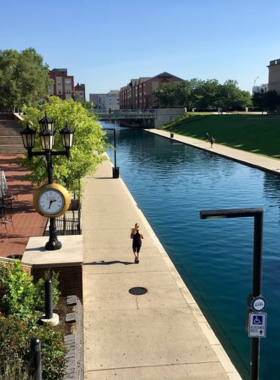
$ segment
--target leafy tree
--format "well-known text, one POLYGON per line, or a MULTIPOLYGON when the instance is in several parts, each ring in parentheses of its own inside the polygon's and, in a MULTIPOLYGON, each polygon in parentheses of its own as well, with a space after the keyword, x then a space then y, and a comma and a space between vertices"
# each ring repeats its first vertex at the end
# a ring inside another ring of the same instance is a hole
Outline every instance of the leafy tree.
POLYGON ((252 100, 254 107, 260 108, 263 111, 268 110, 272 112, 279 107, 280 103, 280 97, 276 91, 266 91, 262 88, 259 92, 255 92, 253 95, 252 100))
POLYGON ((220 102, 222 108, 227 109, 237 109, 244 108, 251 105, 251 97, 250 93, 245 91, 241 91, 237 86, 237 81, 231 80, 227 80, 221 88, 220 102))
MULTIPOLYGON (((54 120, 56 130, 61 130, 67 121, 69 128, 75 129, 73 145, 70 151, 71 156, 68 161, 65 156, 53 156, 52 159, 54 181, 60 183, 71 191, 74 195, 79 194, 80 188, 80 179, 86 175, 95 171, 97 167, 105 158, 103 154, 105 152, 107 145, 104 132, 99 124, 95 115, 90 113, 81 103, 74 102, 73 99, 63 100, 57 97, 51 97, 42 105, 36 108, 28 107, 24 108, 25 113, 24 117, 25 123, 29 122, 32 128, 38 131, 40 129, 38 121, 44 116, 46 111, 48 117, 54 120)), ((24 167, 28 168, 30 172, 22 178, 25 180, 29 180, 35 185, 39 186, 47 181, 47 175, 45 157, 35 157, 30 160, 26 157, 17 159, 16 162, 24 167)), ((65 149, 62 146, 60 137, 56 135, 54 150, 60 151, 65 149)), ((40 140, 37 135, 34 151, 41 151, 40 140)))
POLYGON ((14 108, 21 108, 25 105, 31 106, 37 104, 40 100, 46 96, 47 89, 49 82, 48 65, 43 63, 43 57, 37 53, 35 49, 29 48, 17 53, 17 50, 0 50, 0 107, 6 110, 14 108))
POLYGON ((262 88, 259 92, 254 92, 253 97, 252 95, 252 100, 253 106, 262 109, 260 110, 264 110, 266 105, 265 96, 265 92, 262 88))
POLYGON ((91 102, 85 100, 81 100, 79 101, 83 106, 83 107, 89 110, 92 109, 92 105, 91 102))
POLYGON ((226 81, 222 86, 216 79, 212 79, 204 81, 194 78, 189 81, 175 82, 167 84, 154 91, 153 95, 157 98, 159 107, 181 106, 189 109, 196 108, 202 110, 221 108, 226 109, 241 109, 251 105, 251 100, 250 93, 239 89, 236 81, 230 80, 226 81))
POLYGON ((265 104, 266 109, 272 112, 273 112, 279 107, 280 103, 280 98, 279 94, 275 91, 274 90, 272 91, 267 91, 264 96, 265 104))

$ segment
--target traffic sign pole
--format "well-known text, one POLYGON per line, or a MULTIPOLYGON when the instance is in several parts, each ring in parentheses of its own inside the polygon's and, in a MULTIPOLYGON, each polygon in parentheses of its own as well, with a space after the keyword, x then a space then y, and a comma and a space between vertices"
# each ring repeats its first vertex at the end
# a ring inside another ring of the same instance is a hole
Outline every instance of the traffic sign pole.
MULTIPOLYGON (((262 262, 262 251, 263 229, 263 212, 259 213, 256 213, 254 217, 254 240, 253 263, 253 291, 252 293, 253 297, 261 296, 261 284, 262 262)), ((259 374, 260 352, 260 338, 256 337, 257 338, 251 338, 251 360, 250 364, 251 368, 251 380, 259 380, 259 374)))

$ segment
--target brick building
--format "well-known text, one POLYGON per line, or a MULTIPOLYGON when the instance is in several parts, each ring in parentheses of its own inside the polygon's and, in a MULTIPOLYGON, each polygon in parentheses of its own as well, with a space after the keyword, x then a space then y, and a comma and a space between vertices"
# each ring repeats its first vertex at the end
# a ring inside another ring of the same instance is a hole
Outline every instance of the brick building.
POLYGON ((160 105, 156 96, 153 95, 153 92, 158 89, 163 85, 173 82, 183 81, 184 80, 166 72, 165 72, 153 77, 141 77, 137 79, 131 79, 130 83, 120 89, 120 109, 141 109, 156 108, 160 108, 160 105))
POLYGON ((85 100, 86 96, 85 91, 85 84, 80 84, 74 85, 74 76, 68 75, 66 68, 55 68, 49 72, 49 76, 51 80, 51 84, 48 89, 48 94, 51 96, 57 96, 64 100, 66 100, 75 97, 75 101, 85 100))
POLYGON ((74 88, 75 95, 75 99, 78 101, 82 100, 86 100, 85 89, 85 84, 81 84, 77 83, 77 84, 74 88))
POLYGON ((55 68, 49 72, 49 74, 51 81, 51 85, 50 85, 48 90, 48 94, 52 96, 57 96, 64 100, 66 100, 72 97, 74 92, 74 76, 69 76, 67 73, 67 69, 65 69, 55 68))

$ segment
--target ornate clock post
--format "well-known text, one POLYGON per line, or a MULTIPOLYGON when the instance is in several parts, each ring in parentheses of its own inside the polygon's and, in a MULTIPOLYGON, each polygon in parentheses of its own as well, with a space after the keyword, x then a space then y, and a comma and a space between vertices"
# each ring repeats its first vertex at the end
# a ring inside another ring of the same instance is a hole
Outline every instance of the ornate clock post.
POLYGON ((66 151, 52 151, 54 143, 54 137, 55 133, 53 120, 48 118, 45 112, 45 117, 39 121, 41 129, 39 133, 43 152, 33 152, 32 150, 35 146, 35 137, 36 131, 30 128, 28 123, 27 127, 20 132, 22 137, 24 147, 27 148, 29 160, 34 156, 45 156, 47 163, 48 185, 43 186, 36 191, 34 195, 34 206, 39 213, 44 216, 50 218, 49 235, 49 240, 44 247, 48 250, 56 250, 61 249, 62 245, 57 238, 55 217, 59 216, 66 212, 69 206, 70 200, 69 194, 66 192, 68 191, 61 186, 53 183, 53 175, 52 156, 60 156, 65 155, 69 160, 70 156, 70 149, 73 144, 73 139, 74 131, 68 128, 67 122, 65 126, 60 132, 63 146, 66 151))

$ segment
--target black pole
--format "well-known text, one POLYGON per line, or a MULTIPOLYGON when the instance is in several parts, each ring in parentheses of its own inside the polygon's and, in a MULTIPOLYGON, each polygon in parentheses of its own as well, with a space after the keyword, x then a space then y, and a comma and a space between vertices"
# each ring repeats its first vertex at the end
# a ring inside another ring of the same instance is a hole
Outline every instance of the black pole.
MULTIPOLYGON (((45 246, 46 250, 58 250, 62 248, 62 243, 58 240, 57 236, 56 223, 56 219, 54 218, 50 218, 49 229, 49 240, 46 244, 45 246)), ((50 150, 45 152, 47 153, 45 154, 47 163, 48 183, 51 184, 53 183, 53 174, 52 157, 52 153, 50 150)))
POLYGON ((37 380, 42 380, 42 375, 41 356, 41 344, 39 339, 35 337, 31 339, 31 346, 30 346, 32 354, 32 379, 37 380))
MULTIPOLYGON (((255 215, 254 220, 254 244, 253 267, 253 285, 252 283, 253 290, 252 294, 254 298, 260 296, 261 296, 261 284, 262 262, 262 251, 263 229, 263 214, 262 212, 255 215)), ((251 360, 250 364, 251 370, 251 380, 259 380, 260 353, 260 338, 251 338, 251 360)))
POLYGON ((104 130, 109 130, 113 131, 114 137, 113 135, 114 139, 114 166, 112 170, 112 174, 113 178, 119 178, 119 167, 117 167, 116 149, 116 132, 115 128, 104 128, 104 130))
POLYGON ((114 137, 114 166, 116 170, 116 133, 115 129, 113 129, 114 137))
MULTIPOLYGON (((263 209, 259 208, 250 208, 246 209, 240 209, 218 210, 208 210, 200 211, 200 215, 201 219, 229 218, 240 217, 254 217, 254 237, 253 260, 253 270, 252 293, 249 297, 249 302, 256 297, 261 296, 261 286, 262 264, 262 255, 263 233, 263 209)), ((251 338, 251 349, 250 372, 250 380, 259 380, 260 354, 260 338, 251 338)))
POLYGON ((51 279, 47 279, 45 282, 45 318, 47 319, 51 319, 53 318, 53 314, 52 297, 52 283, 51 279))

